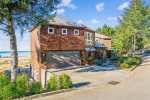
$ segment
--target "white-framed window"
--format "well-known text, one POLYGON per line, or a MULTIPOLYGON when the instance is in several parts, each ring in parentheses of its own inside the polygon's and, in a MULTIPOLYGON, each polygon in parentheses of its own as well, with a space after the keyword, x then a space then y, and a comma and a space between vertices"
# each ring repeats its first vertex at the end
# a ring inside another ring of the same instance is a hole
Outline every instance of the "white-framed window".
POLYGON ((54 34, 54 28, 52 27, 48 27, 48 34, 54 34))
POLYGON ((92 33, 88 32, 86 32, 86 45, 92 45, 93 44, 92 33))
POLYGON ((62 28, 62 34, 67 34, 67 29, 66 28, 62 28))
POLYGON ((78 29, 74 29, 74 35, 79 35, 79 30, 78 29))

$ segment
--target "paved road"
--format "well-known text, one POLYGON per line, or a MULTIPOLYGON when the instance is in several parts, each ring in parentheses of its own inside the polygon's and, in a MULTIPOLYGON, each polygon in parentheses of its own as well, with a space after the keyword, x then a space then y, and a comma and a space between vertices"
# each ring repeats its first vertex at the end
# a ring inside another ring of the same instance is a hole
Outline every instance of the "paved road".
POLYGON ((124 80, 122 80, 120 84, 114 85, 107 85, 104 87, 97 86, 97 87, 84 88, 74 91, 66 93, 63 93, 46 97, 40 98, 38 99, 41 100, 150 100, 150 58, 144 60, 146 61, 141 66, 134 70, 134 73, 129 77, 124 80))

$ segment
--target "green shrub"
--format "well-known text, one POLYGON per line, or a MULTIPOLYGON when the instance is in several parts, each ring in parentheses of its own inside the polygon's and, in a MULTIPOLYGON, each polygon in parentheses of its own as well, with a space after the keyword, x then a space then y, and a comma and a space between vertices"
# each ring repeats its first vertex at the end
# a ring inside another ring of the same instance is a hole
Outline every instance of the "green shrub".
POLYGON ((54 91, 59 89, 59 85, 57 77, 54 73, 50 78, 47 85, 49 85, 47 87, 50 91, 54 91))
POLYGON ((133 56, 135 57, 128 57, 124 62, 130 65, 139 65, 141 62, 141 58, 139 57, 133 56))
POLYGON ((130 68, 130 65, 126 63, 122 63, 121 65, 120 63, 120 68, 125 69, 130 68))
POLYGON ((14 98, 23 97, 27 92, 29 88, 29 85, 28 76, 25 74, 18 76, 15 82, 13 82, 14 96, 14 98))
POLYGON ((87 61, 92 61, 93 59, 93 57, 89 56, 88 58, 87 56, 87 61))
POLYGON ((3 74, 0 74, 0 88, 9 84, 10 83, 10 79, 5 73, 1 73, 3 74))
POLYGON ((96 59, 96 60, 93 61, 94 66, 95 65, 97 65, 101 66, 102 64, 102 62, 101 61, 96 59))
POLYGON ((41 82, 32 82, 30 88, 30 93, 32 94, 36 94, 41 92, 42 90, 42 86, 41 82))
POLYGON ((11 85, 12 87, 10 80, 10 79, 6 74, 2 73, 1 75, 0 73, 0 100, 2 99, 3 100, 10 100, 12 97, 12 89, 11 85))
POLYGON ((59 75, 59 85, 61 89, 67 89, 72 87, 72 82, 70 76, 66 75, 68 74, 62 73, 63 74, 59 75))

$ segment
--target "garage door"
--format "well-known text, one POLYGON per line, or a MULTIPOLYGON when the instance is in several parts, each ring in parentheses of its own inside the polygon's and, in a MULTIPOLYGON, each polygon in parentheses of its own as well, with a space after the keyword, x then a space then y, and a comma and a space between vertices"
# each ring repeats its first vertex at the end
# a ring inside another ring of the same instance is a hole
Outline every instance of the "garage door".
POLYGON ((52 52, 47 52, 46 55, 47 67, 50 68, 64 68, 68 67, 79 66, 80 64, 80 60, 81 62, 80 57, 80 51, 54 51, 52 52))

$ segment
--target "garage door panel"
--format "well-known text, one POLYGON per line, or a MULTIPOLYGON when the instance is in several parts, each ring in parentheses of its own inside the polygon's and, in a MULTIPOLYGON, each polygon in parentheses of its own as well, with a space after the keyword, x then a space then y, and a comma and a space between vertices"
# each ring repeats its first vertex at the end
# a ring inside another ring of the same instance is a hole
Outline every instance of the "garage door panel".
POLYGON ((78 51, 56 51, 54 52, 47 52, 46 56, 47 66, 49 68, 63 68, 75 66, 79 66, 80 64, 80 52, 78 51))

